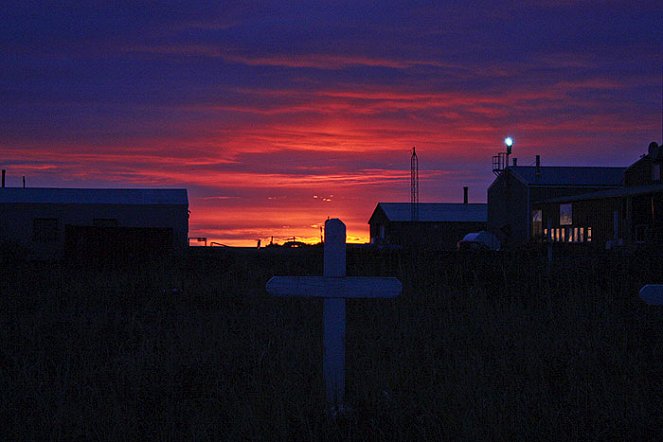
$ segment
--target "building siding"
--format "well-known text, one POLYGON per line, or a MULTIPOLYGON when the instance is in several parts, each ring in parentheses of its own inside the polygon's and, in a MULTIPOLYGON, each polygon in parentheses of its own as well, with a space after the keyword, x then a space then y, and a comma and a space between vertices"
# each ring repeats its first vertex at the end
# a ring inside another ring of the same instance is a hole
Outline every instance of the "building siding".
MULTIPOLYGON (((619 244, 636 244, 640 243, 661 244, 663 240, 663 192, 653 192, 653 193, 632 196, 603 198, 589 196, 585 199, 565 203, 572 205, 573 216, 572 225, 568 227, 586 228, 591 227, 592 231, 592 246, 605 247, 609 241, 617 240, 619 244), (617 217, 617 224, 615 227, 615 213, 617 217)), ((559 200, 554 202, 544 202, 535 204, 535 208, 542 210, 544 226, 548 226, 548 219, 553 229, 566 227, 561 225, 559 221, 559 206, 565 202, 559 200)))
MULTIPOLYGON (((420 249, 447 250, 454 250, 458 242, 468 233, 486 230, 487 226, 486 221, 451 221, 447 220, 433 221, 395 221, 389 218, 379 203, 369 221, 371 244, 379 246, 397 246, 406 248, 413 247, 420 249)), ((484 211, 482 218, 486 216, 484 211)))
POLYGON ((660 184, 662 181, 663 165, 661 160, 654 160, 648 156, 645 156, 629 167, 625 173, 625 186, 637 186, 651 184, 660 184))
POLYGON ((503 174, 497 177, 495 181, 489 188, 487 193, 488 209, 488 231, 496 235, 504 247, 510 247, 526 242, 529 236, 528 230, 528 189, 524 184, 509 174, 503 174))
POLYGON ((534 209, 541 209, 544 229, 549 226, 553 229, 572 228, 584 228, 584 242, 587 242, 587 229, 591 227, 591 244, 600 247, 604 247, 606 242, 614 238, 614 211, 618 213, 618 227, 617 237, 622 240, 624 236, 624 221, 621 200, 614 198, 610 199, 582 201, 577 201, 569 203, 572 207, 572 224, 564 227, 560 222, 560 205, 565 203, 539 203, 534 205, 534 209))
POLYGON ((385 225, 385 237, 377 239, 373 244, 380 245, 395 245, 403 247, 415 247, 421 249, 448 250, 455 250, 458 241, 462 239, 468 233, 480 231, 486 229, 486 223, 476 222, 391 222, 385 225))
POLYGON ((188 207, 180 205, 117 205, 37 204, 7 203, 0 205, 0 241, 18 244, 31 252, 29 258, 38 259, 61 259, 63 255, 66 225, 92 226, 95 219, 117 219, 119 227, 140 227, 173 228, 173 250, 177 253, 182 253, 188 245, 188 207), (36 241, 34 237, 34 219, 57 219, 57 233, 55 241, 36 241))
MULTIPOLYGON (((507 169, 495 180, 488 190, 488 230, 497 236, 505 247, 519 246, 528 242, 533 238, 532 224, 531 222, 533 210, 540 208, 536 203, 550 199, 568 196, 573 196, 612 188, 615 186, 579 186, 549 185, 543 186, 533 183, 528 185, 515 178, 507 169)), ((544 214, 543 223, 545 228, 547 214, 544 214)))

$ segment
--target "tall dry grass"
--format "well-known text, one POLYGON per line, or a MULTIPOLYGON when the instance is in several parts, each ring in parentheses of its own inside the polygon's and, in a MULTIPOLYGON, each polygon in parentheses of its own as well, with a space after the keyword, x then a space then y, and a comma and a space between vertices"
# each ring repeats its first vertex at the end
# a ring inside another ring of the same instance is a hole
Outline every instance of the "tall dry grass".
POLYGON ((321 274, 321 249, 245 252, 218 250, 196 250, 185 263, 164 263, 124 270, 75 269, 60 265, 6 262, 0 271, 0 439, 5 440, 364 440, 560 440, 653 439, 663 431, 663 308, 643 305, 636 296, 641 284, 663 281, 663 259, 650 251, 630 255, 570 254, 549 266, 536 249, 503 254, 450 254, 348 250, 349 275, 392 275, 401 278, 405 292, 396 300, 353 300, 348 302, 347 349, 347 400, 355 411, 337 422, 326 419, 321 371, 321 304, 320 300, 269 298, 264 291, 265 282, 274 274, 321 274))

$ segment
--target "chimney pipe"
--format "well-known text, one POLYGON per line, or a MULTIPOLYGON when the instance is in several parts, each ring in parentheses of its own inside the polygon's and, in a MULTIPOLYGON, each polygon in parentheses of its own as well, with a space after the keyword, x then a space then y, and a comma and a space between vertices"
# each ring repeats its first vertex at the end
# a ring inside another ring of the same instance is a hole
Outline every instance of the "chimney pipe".
POLYGON ((535 172, 537 176, 541 174, 540 161, 540 155, 536 155, 536 167, 535 172))
POLYGON ((464 195, 464 204, 467 205, 468 203, 468 187, 466 186, 463 187, 464 195))
POLYGON ((23 188, 27 187, 26 186, 25 180, 25 176, 23 176, 22 179, 23 188))
POLYGON ((5 181, 6 171, 4 168, 2 171, 2 188, 5 188, 5 181))
POLYGON ((516 167, 517 165, 517 158, 513 158, 512 161, 513 159, 513 166, 516 167))

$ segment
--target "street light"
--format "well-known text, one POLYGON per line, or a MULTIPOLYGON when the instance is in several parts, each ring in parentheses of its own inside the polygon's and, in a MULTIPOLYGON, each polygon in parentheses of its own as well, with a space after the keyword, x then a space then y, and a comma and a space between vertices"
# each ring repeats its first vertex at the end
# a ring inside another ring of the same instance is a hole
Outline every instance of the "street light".
POLYGON ((506 146, 506 151, 507 155, 510 155, 511 153, 512 147, 514 143, 514 141, 512 137, 509 136, 504 139, 504 143, 506 146))

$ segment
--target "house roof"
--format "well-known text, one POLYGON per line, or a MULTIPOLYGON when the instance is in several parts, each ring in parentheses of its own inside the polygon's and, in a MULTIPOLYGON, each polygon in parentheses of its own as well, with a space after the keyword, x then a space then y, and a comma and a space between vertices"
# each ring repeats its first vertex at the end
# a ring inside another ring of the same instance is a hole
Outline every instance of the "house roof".
POLYGON ((663 184, 652 184, 654 185, 629 186, 593 192, 570 196, 560 197, 545 200, 536 202, 538 204, 561 203, 612 198, 619 198, 657 193, 663 193, 663 184))
MULTIPOLYGON (((487 222, 487 204, 438 203, 419 203, 418 208, 418 222, 487 222)), ((411 203, 391 203, 379 202, 373 214, 380 208, 391 222, 407 222, 411 221, 411 203)))
POLYGON ((621 167, 539 167, 541 173, 537 174, 536 167, 532 166, 511 166, 506 169, 516 178, 525 184, 533 186, 586 186, 590 187, 605 186, 609 187, 614 186, 618 186, 622 185, 624 174, 627 168, 621 167))
POLYGON ((89 188, 85 189, 79 188, 0 188, 0 203, 29 204, 113 204, 136 205, 188 205, 187 189, 99 189, 89 188))

